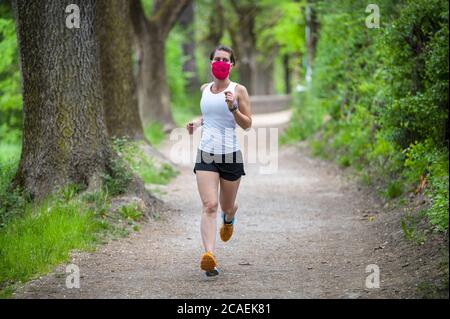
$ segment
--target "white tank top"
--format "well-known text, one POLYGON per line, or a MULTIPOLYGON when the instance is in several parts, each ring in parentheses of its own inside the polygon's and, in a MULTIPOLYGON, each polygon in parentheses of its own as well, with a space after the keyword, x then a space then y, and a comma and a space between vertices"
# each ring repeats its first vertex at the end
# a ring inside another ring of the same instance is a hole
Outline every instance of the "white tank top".
POLYGON ((199 148, 204 151, 216 154, 224 154, 234 152, 240 150, 240 149, 235 131, 236 123, 233 115, 229 110, 226 102, 225 101, 225 91, 231 91, 235 96, 235 89, 238 83, 230 81, 230 83, 226 89, 219 93, 211 93, 211 87, 214 82, 209 83, 203 90, 200 104, 203 120, 202 133, 199 148))

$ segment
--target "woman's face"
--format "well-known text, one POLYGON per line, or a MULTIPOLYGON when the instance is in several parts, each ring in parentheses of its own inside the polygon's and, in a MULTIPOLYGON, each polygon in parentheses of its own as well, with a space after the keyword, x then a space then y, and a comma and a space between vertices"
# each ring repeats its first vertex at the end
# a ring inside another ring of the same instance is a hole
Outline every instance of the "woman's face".
POLYGON ((226 62, 231 64, 230 68, 234 67, 233 66, 233 65, 230 58, 230 53, 225 51, 217 50, 214 55, 214 57, 212 61, 211 60, 211 64, 216 61, 221 61, 226 62))

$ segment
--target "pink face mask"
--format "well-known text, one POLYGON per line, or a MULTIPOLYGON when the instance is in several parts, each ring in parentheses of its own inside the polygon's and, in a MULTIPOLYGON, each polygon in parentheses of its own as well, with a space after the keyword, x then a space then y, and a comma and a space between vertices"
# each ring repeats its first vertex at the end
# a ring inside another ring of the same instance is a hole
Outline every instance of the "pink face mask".
POLYGON ((226 62, 220 61, 214 61, 211 67, 212 73, 217 79, 222 80, 226 79, 230 72, 230 70, 231 64, 226 62))

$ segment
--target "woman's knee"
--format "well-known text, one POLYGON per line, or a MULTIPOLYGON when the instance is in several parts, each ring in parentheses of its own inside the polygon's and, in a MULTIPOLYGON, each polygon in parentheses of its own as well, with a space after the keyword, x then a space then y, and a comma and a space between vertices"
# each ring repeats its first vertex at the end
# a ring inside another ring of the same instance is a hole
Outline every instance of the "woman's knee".
POLYGON ((218 204, 217 200, 209 200, 211 201, 207 201, 203 202, 203 212, 209 214, 213 214, 217 213, 218 205, 218 204))

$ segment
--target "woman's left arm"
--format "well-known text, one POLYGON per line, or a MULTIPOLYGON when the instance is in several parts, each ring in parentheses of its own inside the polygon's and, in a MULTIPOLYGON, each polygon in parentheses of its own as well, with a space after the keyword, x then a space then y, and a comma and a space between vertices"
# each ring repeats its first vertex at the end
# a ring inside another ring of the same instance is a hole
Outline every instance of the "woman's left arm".
POLYGON ((237 95, 238 109, 232 113, 234 117, 236 122, 239 126, 245 130, 246 130, 252 127, 251 108, 250 99, 246 88, 241 85, 237 85, 236 90, 237 95))

